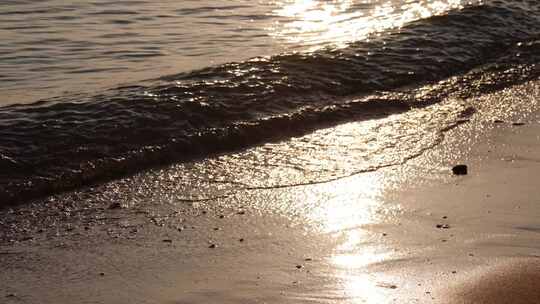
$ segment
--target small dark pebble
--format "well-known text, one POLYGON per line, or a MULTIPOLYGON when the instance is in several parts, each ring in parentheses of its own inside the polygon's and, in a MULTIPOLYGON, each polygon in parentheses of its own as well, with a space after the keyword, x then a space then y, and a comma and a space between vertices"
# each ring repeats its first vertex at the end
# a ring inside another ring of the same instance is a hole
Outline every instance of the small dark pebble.
POLYGON ((16 294, 12 293, 6 295, 7 298, 11 298, 16 297, 16 294))
POLYGON ((511 124, 514 126, 522 126, 526 124, 522 122, 521 122, 515 122, 511 124))
POLYGON ((171 243, 174 242, 170 239, 165 239, 161 241, 167 243, 171 243))
POLYGON ((37 229, 37 233, 42 233, 45 231, 43 229, 39 229, 38 231, 37 229))
POLYGON ((84 230, 90 230, 90 227, 86 226, 85 225, 84 230))
POLYGON ((442 219, 447 219, 448 217, 447 216, 443 216, 442 219))
POLYGON ((497 124, 504 123, 504 121, 499 119, 496 119, 492 122, 497 124))
POLYGON ((117 209, 121 209, 122 207, 122 205, 120 203, 116 202, 114 203, 113 203, 110 205, 109 205, 108 209, 112 209, 110 210, 117 209))
POLYGON ((305 261, 313 261, 313 259, 311 258, 305 258, 305 261))
POLYGON ((213 249, 218 247, 217 246, 216 244, 212 244, 208 246, 210 247, 209 248, 213 249))
POLYGON ((222 219, 226 216, 223 215, 220 215, 219 218, 222 219))
POLYGON ((448 229, 451 227, 447 224, 438 224, 437 223, 436 228, 441 229, 448 229))
POLYGON ((397 285, 385 283, 380 283, 376 285, 379 287, 391 289, 396 289, 398 288, 397 285))
POLYGON ((240 242, 244 242, 244 238, 240 238, 239 241, 240 242))
POLYGON ((207 211, 203 210, 202 213, 203 214, 207 214, 207 211))
POLYGON ((296 268, 299 269, 303 268, 303 266, 301 265, 296 265, 296 268))
POLYGON ((387 236, 387 233, 382 233, 382 236, 387 236))
POLYGON ((104 272, 100 272, 99 275, 101 276, 105 276, 105 273, 104 272))
POLYGON ((215 231, 219 231, 221 229, 217 227, 216 226, 213 230, 215 231))
POLYGON ((456 274, 458 272, 456 271, 452 271, 452 274, 456 274))
POLYGON ((467 165, 457 165, 452 168, 453 175, 467 175, 468 173, 468 169, 467 165))

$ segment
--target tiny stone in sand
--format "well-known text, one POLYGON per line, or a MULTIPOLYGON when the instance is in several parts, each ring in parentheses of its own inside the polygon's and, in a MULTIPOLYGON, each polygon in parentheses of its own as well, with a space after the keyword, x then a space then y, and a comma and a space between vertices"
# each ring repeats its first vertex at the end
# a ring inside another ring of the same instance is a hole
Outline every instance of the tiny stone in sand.
POLYGON ((452 168, 452 171, 454 175, 467 175, 468 173, 468 169, 467 165, 466 165, 460 164, 462 165, 457 165, 452 168))

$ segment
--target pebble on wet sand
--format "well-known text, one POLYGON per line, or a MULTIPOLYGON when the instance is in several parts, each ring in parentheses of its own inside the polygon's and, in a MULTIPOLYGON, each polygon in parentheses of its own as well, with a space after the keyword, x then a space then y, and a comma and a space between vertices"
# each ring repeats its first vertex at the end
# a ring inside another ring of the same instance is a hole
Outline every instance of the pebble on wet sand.
POLYGON ((452 168, 452 171, 454 175, 467 175, 468 173, 468 169, 467 165, 466 165, 460 164, 462 165, 457 165, 452 168))
POLYGON ((213 249, 218 247, 217 246, 216 244, 212 244, 208 246, 210 247, 209 248, 213 249))
POLYGON ((391 289, 396 289, 398 288, 397 285, 388 283, 380 283, 376 285, 379 287, 391 289))

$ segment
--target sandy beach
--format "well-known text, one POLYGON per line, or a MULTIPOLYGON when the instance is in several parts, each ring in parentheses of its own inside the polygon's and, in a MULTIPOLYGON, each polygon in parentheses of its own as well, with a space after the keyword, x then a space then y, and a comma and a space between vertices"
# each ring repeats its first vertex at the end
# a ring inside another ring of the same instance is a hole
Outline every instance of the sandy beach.
MULTIPOLYGON (((218 157, 188 164, 152 170, 104 184, 39 200, 33 203, 2 210, 0 216, 0 303, 365 303, 540 303, 540 207, 536 199, 540 196, 540 139, 539 82, 532 82, 464 101, 477 112, 446 133, 433 147, 409 159, 383 168, 311 183, 269 187, 246 186, 246 181, 261 173, 275 180, 297 180, 297 176, 281 168, 248 174, 240 171, 220 175, 218 157), (450 169, 457 164, 468 165, 468 175, 455 176, 450 169), (231 173, 245 176, 230 179, 231 173)), ((344 138, 344 132, 362 127, 362 123, 350 123, 325 130, 327 138, 344 138)), ((310 151, 296 151, 314 159, 310 151)), ((240 163, 244 152, 236 153, 240 163)))

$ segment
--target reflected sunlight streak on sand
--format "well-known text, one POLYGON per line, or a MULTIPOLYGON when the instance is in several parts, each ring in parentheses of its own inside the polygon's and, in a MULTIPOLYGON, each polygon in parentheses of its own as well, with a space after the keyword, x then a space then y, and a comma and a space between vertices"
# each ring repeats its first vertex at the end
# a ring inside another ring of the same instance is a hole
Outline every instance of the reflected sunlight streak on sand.
MULTIPOLYGON (((311 209, 308 216, 312 222, 319 223, 323 232, 328 233, 348 233, 357 232, 362 225, 372 224, 378 221, 379 211, 382 207, 378 197, 380 193, 381 180, 379 175, 373 174, 364 174, 351 179, 344 180, 340 185, 341 187, 337 189, 332 184, 324 185, 321 190, 326 194, 326 200, 322 201, 319 205, 311 209)), ((348 242, 352 247, 354 242, 362 240, 351 236, 348 242)))
MULTIPOLYGON (((382 200, 384 190, 388 187, 391 181, 383 172, 371 172, 344 179, 338 183, 320 184, 316 192, 309 191, 305 193, 305 201, 312 202, 318 202, 318 204, 306 210, 309 221, 318 225, 323 233, 332 235, 339 240, 328 260, 334 271, 337 282, 346 294, 351 303, 385 303, 389 301, 388 291, 394 286, 390 283, 381 283, 380 277, 366 270, 370 265, 390 259, 394 251, 378 242, 368 227, 383 222, 388 222, 388 217, 394 216, 395 206, 386 206, 382 200)), ((334 137, 333 145, 346 146, 356 139, 349 137, 334 137)))
MULTIPOLYGON (((372 244, 372 236, 363 226, 376 224, 383 221, 383 217, 389 216, 381 199, 382 191, 386 184, 383 174, 375 173, 367 173, 343 180, 336 188, 334 184, 324 185, 323 192, 327 195, 326 200, 320 201, 319 206, 311 209, 308 215, 311 221, 319 223, 322 231, 331 234, 340 239, 340 243, 334 250, 334 254, 327 259, 334 268, 338 281, 352 303, 383 303, 387 301, 386 289, 379 286, 379 280, 373 275, 366 273, 366 269, 369 265, 383 261, 391 256, 390 251, 383 246, 372 244)), ((310 200, 309 195, 306 199, 310 200)))

